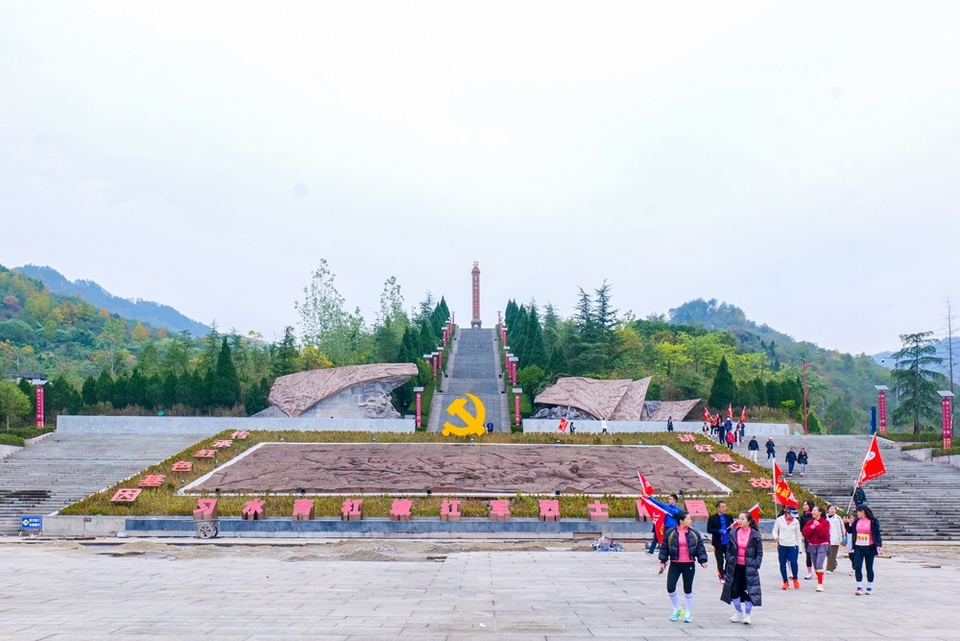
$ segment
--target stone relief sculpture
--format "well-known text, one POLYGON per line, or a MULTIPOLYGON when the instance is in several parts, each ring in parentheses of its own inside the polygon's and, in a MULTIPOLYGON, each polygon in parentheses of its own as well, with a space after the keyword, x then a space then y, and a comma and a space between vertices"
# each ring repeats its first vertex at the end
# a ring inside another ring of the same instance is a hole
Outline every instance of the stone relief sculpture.
POLYGON ((393 407, 390 400, 391 392, 418 374, 416 365, 409 363, 386 363, 342 367, 301 372, 277 378, 268 397, 272 406, 288 417, 312 416, 338 418, 398 418, 399 414, 393 407))
POLYGON ((646 395, 652 378, 648 377, 637 381, 625 379, 601 380, 578 377, 561 378, 534 399, 534 403, 553 406, 539 410, 533 418, 556 418, 563 416, 572 419, 587 419, 621 421, 665 421, 671 416, 676 420, 682 420, 696 405, 700 399, 680 401, 646 401, 646 395))

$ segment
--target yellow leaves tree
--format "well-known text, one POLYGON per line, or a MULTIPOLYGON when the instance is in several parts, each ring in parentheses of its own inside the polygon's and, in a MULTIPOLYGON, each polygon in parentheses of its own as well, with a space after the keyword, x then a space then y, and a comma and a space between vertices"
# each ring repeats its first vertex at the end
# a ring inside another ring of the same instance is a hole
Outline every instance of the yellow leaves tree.
POLYGON ((133 341, 138 342, 144 342, 150 338, 150 334, 148 329, 144 327, 142 323, 138 321, 132 333, 131 337, 133 341))
POLYGON ((334 366, 333 362, 323 354, 315 346, 306 346, 302 351, 301 357, 303 362, 304 370, 326 369, 334 366))

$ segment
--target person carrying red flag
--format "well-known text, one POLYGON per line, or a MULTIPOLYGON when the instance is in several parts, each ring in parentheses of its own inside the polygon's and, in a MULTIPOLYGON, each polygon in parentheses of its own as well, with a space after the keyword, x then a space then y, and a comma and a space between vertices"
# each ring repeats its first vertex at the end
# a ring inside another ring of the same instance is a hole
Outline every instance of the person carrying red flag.
POLYGON ((647 553, 652 556, 656 549, 658 544, 662 544, 664 531, 677 526, 677 515, 684 511, 678 504, 678 498, 676 494, 670 494, 665 504, 650 496, 640 497, 654 522, 654 531, 655 535, 648 549, 647 553))

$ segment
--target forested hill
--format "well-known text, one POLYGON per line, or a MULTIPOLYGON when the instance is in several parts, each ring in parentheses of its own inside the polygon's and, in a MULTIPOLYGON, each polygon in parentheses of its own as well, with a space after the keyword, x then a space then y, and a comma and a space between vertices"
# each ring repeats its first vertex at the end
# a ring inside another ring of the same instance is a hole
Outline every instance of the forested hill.
POLYGON ((90 280, 82 280, 70 281, 56 270, 48 266, 25 265, 14 269, 20 272, 41 280, 53 293, 67 295, 79 295, 86 301, 97 308, 104 308, 109 312, 126 318, 139 320, 156 328, 164 328, 173 333, 178 333, 186 330, 196 336, 205 335, 210 331, 210 327, 189 318, 170 306, 140 299, 131 300, 113 295, 95 282, 90 280))
POLYGON ((732 334, 737 340, 739 350, 750 353, 765 353, 774 371, 785 367, 800 368, 804 359, 810 365, 810 369, 825 386, 826 399, 839 397, 852 407, 865 412, 876 403, 875 384, 891 384, 889 370, 880 366, 865 354, 853 355, 822 348, 811 342, 797 340, 764 324, 759 324, 747 318, 743 311, 734 305, 711 300, 695 299, 669 311, 669 323, 676 325, 689 325, 732 334))

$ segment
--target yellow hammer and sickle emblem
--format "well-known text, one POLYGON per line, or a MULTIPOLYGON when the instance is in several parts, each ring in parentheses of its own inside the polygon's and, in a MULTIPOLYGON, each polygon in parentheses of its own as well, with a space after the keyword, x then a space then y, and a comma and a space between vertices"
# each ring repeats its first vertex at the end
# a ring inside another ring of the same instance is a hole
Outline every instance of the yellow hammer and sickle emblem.
POLYGON ((447 409, 448 414, 459 417, 465 424, 465 426, 454 426, 448 420, 444 423, 442 435, 447 436, 451 435, 464 436, 472 434, 481 435, 485 433, 484 423, 485 417, 485 409, 483 403, 473 394, 468 393, 464 394, 472 401, 476 410, 476 416, 470 414, 466 409, 466 399, 462 397, 457 398, 451 402, 447 409))

